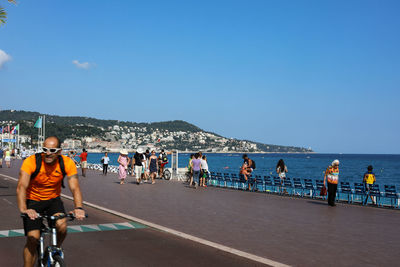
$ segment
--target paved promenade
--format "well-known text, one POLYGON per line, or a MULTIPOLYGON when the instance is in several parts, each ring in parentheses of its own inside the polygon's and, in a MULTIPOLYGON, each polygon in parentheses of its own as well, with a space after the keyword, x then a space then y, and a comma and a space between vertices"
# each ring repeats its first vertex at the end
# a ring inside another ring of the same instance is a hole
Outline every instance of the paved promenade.
MULTIPOLYGON (((129 177, 127 185, 119 185, 116 174, 103 175, 96 171, 88 171, 87 177, 81 177, 81 185, 85 201, 200 238, 281 263, 296 266, 390 266, 398 265, 400 245, 400 212, 395 210, 339 204, 335 207, 330 207, 324 202, 316 200, 302 199, 258 193, 207 187, 207 188, 191 189, 181 182, 157 180, 155 185, 146 184, 136 185, 129 177)), ((20 162, 14 160, 12 169, 0 169, 0 174, 17 177, 20 162)), ((70 195, 69 190, 65 188, 63 193, 70 195)), ((157 258, 157 251, 152 255, 157 258)))

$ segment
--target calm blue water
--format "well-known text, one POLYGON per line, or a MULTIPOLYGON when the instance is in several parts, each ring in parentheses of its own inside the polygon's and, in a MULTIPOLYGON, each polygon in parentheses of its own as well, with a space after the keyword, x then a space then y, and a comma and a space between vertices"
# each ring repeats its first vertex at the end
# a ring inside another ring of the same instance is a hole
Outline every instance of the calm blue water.
MULTIPOLYGON (((394 184, 400 190, 400 155, 381 155, 347 154, 249 154, 250 158, 255 160, 256 164, 256 169, 254 174, 276 176, 275 168, 278 160, 282 158, 285 162, 288 168, 288 177, 297 178, 323 179, 323 173, 331 162, 335 159, 339 159, 340 163, 340 181, 353 183, 356 182, 362 182, 362 178, 368 165, 373 165, 377 180, 377 183, 383 186, 385 184, 394 184)), ((210 171, 221 172, 223 173, 232 172, 238 173, 240 167, 243 161, 240 154, 219 154, 207 153, 208 162, 210 171)), ((88 163, 99 163, 103 154, 95 153, 89 153, 88 158, 88 163)), ((188 163, 189 154, 181 153, 179 156, 179 167, 186 167, 188 163)), ((117 165, 118 153, 110 153, 109 156, 111 160, 110 165, 117 165)))

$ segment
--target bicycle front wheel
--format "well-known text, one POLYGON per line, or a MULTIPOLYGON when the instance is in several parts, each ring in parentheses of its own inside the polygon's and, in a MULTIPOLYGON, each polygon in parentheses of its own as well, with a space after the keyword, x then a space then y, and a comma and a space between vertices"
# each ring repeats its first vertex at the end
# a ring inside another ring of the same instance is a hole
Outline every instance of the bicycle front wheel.
POLYGON ((64 267, 66 266, 63 258, 59 255, 54 255, 53 258, 54 261, 52 265, 50 266, 53 267, 64 267))

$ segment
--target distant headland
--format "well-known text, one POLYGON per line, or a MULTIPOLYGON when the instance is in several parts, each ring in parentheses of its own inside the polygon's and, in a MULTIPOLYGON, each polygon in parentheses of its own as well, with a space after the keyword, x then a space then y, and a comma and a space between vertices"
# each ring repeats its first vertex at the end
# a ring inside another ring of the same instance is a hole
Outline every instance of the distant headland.
POLYGON ((56 135, 62 140, 64 149, 78 149, 85 147, 90 152, 100 152, 107 151, 116 152, 123 147, 133 151, 139 147, 153 149, 178 150, 183 152, 188 151, 199 151, 221 153, 313 153, 312 148, 307 148, 291 146, 282 146, 224 137, 215 133, 205 131, 194 125, 181 120, 147 123, 139 123, 127 121, 107 120, 86 117, 49 115, 36 112, 11 110, 2 110, 0 113, 0 126, 13 125, 19 125, 19 134, 21 137, 21 144, 34 146, 37 142, 37 130, 34 125, 39 116, 45 115, 46 136, 56 135))

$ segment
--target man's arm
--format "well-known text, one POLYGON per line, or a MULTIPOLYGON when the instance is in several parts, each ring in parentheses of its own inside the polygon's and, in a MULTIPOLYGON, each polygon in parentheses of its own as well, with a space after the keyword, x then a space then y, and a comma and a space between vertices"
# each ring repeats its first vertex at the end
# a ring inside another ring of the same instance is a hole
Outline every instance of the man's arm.
POLYGON ((71 176, 68 176, 68 184, 71 192, 73 196, 74 200, 75 209, 74 210, 75 216, 78 220, 82 220, 85 216, 85 212, 83 209, 82 195, 81 192, 79 183, 78 176, 79 175, 75 174, 71 176))
POLYGON ((21 213, 27 213, 31 220, 37 219, 38 215, 35 210, 31 209, 27 209, 26 202, 26 192, 30 182, 30 174, 29 174, 22 170, 20 170, 19 176, 19 180, 17 186, 17 191, 16 189, 17 197, 18 207, 21 213))

